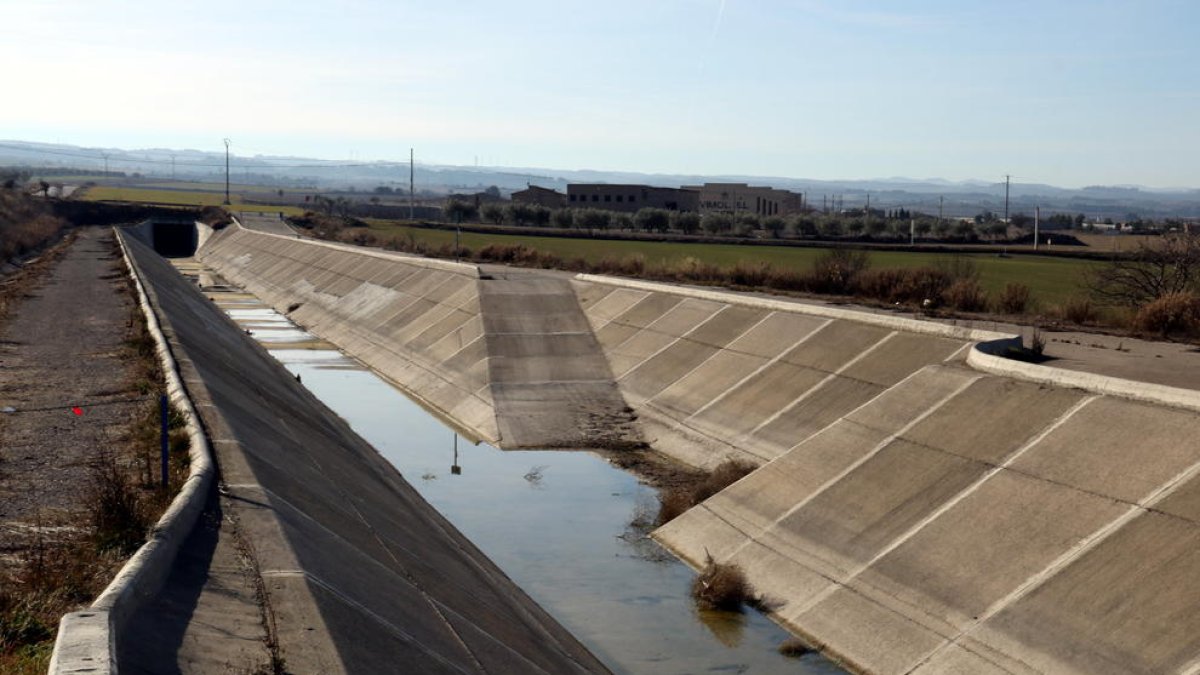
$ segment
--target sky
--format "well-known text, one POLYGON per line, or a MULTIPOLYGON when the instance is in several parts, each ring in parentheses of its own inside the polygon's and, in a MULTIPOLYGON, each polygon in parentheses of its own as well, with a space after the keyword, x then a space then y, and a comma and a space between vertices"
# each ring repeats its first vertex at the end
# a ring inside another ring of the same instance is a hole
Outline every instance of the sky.
POLYGON ((1195 0, 1064 1, 893 0, 605 0, 600 2, 443 0, 231 1, 0 0, 0 55, 7 94, 0 108, 0 138, 102 147, 222 150, 225 137, 237 155, 272 154, 334 159, 405 160, 413 146, 419 161, 448 164, 834 179, 915 178, 975 179, 1046 183, 1067 187, 1122 184, 1200 188, 1200 3, 1195 0))

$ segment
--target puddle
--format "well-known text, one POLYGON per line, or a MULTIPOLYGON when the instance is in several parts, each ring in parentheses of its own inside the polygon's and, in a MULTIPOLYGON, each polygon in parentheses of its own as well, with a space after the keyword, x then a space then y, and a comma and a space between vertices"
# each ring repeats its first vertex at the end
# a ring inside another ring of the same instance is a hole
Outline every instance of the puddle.
POLYGON ((633 526, 631 521, 653 517, 657 494, 634 477, 590 453, 563 451, 502 451, 486 444, 472 445, 387 382, 263 305, 250 309, 242 292, 227 306, 220 293, 209 295, 267 347, 270 353, 392 463, 417 490, 533 598, 615 672, 659 674, 706 673, 786 673, 829 674, 845 672, 817 654, 787 659, 775 650, 790 635, 755 610, 740 614, 697 612, 688 595, 694 573, 633 526), (282 335, 326 348, 285 349, 271 340, 282 335))

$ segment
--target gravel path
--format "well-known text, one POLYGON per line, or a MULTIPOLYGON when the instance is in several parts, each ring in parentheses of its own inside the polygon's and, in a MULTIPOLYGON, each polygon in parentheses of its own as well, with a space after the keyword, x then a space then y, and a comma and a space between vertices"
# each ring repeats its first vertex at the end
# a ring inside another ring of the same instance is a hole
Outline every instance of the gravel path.
POLYGON ((89 462, 98 452, 120 442, 140 404, 128 401, 141 397, 134 387, 133 368, 124 345, 133 308, 125 283, 120 255, 113 247, 113 235, 108 228, 87 228, 0 328, 0 409, 15 408, 16 412, 0 413, 0 570, 5 556, 18 552, 31 527, 62 524, 81 508, 90 483, 89 462))

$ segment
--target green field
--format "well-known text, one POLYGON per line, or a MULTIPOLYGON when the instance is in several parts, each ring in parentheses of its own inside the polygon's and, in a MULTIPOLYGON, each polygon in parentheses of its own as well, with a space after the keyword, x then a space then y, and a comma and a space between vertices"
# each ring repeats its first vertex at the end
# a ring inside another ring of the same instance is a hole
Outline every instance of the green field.
MULTIPOLYGON (((641 255, 648 264, 676 262, 688 257, 724 267, 731 267, 740 262, 765 263, 777 268, 807 270, 826 249, 776 246, 744 246, 724 244, 597 240, 497 234, 461 233, 461 245, 475 250, 489 244, 521 244, 565 258, 582 258, 590 262, 641 255)), ((986 291, 994 294, 1013 281, 1028 285, 1037 300, 1044 305, 1053 305, 1081 292, 1081 283, 1085 270, 1099 263, 1075 259, 1023 255, 1001 258, 993 254, 979 253, 964 256, 974 261, 980 274, 980 282, 986 291)), ((914 252, 879 251, 869 253, 873 267, 916 267, 936 265, 953 257, 947 254, 914 252)), ((411 227, 376 221, 369 228, 378 235, 411 238, 433 245, 453 244, 455 235, 452 231, 411 227)))
MULTIPOLYGON (((220 206, 224 200, 223 186, 220 192, 209 192, 193 190, 176 190, 139 187, 92 186, 86 190, 83 199, 95 201, 121 201, 151 203, 187 206, 220 206)), ((283 212, 288 215, 302 215, 304 211, 301 207, 252 204, 245 204, 243 195, 231 192, 231 205, 226 208, 236 212, 251 211, 283 212)))

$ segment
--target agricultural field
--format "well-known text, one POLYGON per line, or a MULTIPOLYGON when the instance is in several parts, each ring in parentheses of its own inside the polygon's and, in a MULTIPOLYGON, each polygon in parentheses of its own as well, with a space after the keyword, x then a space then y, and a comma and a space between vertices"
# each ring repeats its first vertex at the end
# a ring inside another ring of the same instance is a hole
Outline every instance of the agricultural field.
MULTIPOLYGON (((173 189, 157 189, 143 186, 137 187, 124 187, 99 185, 88 188, 84 193, 82 199, 94 201, 120 201, 189 206, 221 206, 224 200, 223 184, 220 191, 209 191, 173 189)), ((236 212, 282 212, 288 215, 303 215, 304 209, 296 206, 282 205, 244 204, 245 194, 235 193, 231 190, 231 205, 227 208, 236 212)), ((192 183, 186 185, 204 185, 192 183)))
MULTIPOLYGON (((491 244, 515 245, 520 244, 565 258, 582 258, 590 262, 641 256, 649 266, 657 263, 670 264, 690 258, 727 268, 743 263, 765 263, 780 269, 808 270, 827 249, 774 246, 747 246, 724 244, 598 240, 463 232, 461 236, 461 246, 475 250, 491 244)), ((1022 283, 1030 287, 1035 301, 1047 306, 1058 304, 1083 292, 1082 282, 1087 269, 1100 263, 1086 260, 1029 255, 999 257, 994 252, 962 255, 978 268, 980 285, 990 294, 996 294, 1009 283, 1022 283)), ((448 230, 417 228, 381 221, 369 221, 369 227, 376 236, 393 237, 427 243, 432 246, 453 245, 455 233, 448 230)), ((943 264, 956 257, 949 254, 918 252, 871 251, 871 266, 878 268, 910 268, 943 264)))

